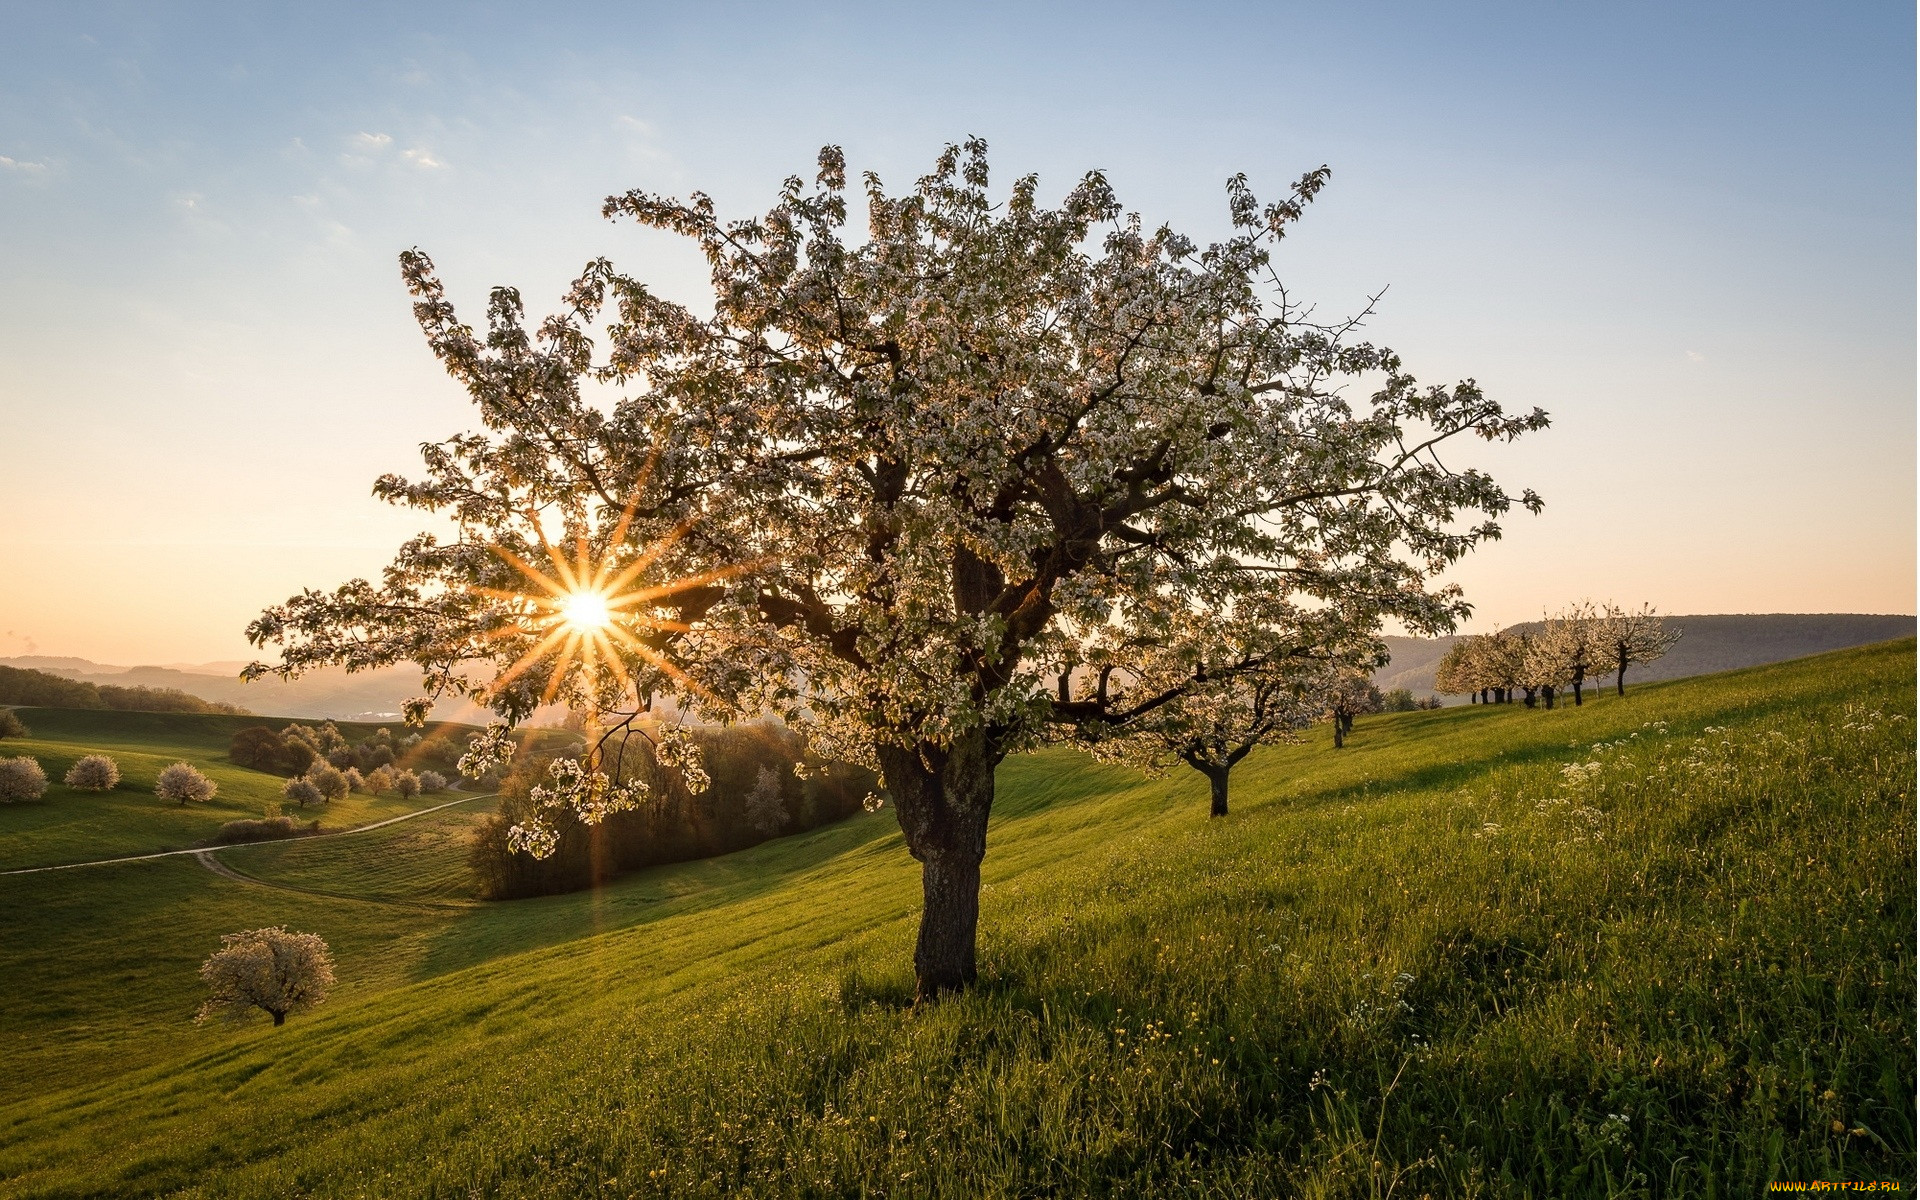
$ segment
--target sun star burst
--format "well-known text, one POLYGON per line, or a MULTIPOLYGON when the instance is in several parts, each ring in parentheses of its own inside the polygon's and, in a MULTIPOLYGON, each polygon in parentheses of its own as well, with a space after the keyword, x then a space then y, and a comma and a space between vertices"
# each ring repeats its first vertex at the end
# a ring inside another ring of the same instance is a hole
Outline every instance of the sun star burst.
POLYGON ((496 692, 549 656, 555 660, 540 701, 550 704, 576 667, 596 676, 603 667, 625 688, 632 686, 626 656, 638 657, 693 691, 705 690, 660 652, 658 634, 684 631, 687 626, 654 612, 655 606, 675 595, 737 573, 742 566, 704 572, 659 584, 635 586, 635 581, 684 535, 684 526, 628 557, 623 554, 631 509, 607 538, 607 549, 596 556, 586 538, 577 538, 571 559, 543 537, 539 541, 552 570, 541 569, 509 548, 495 545, 491 550, 523 576, 524 585, 510 589, 474 588, 475 593, 513 604, 519 618, 488 635, 496 641, 538 634, 536 642, 495 678, 490 687, 496 692))

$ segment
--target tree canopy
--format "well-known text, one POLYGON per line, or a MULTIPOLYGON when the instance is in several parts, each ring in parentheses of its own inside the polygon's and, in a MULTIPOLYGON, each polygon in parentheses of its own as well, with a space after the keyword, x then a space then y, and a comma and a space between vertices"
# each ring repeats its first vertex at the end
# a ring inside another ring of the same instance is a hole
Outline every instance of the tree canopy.
MULTIPOLYGON (((1468 606, 1439 573, 1500 530, 1499 516, 1541 502, 1439 456, 1456 439, 1508 440, 1548 424, 1540 409, 1511 415, 1472 382, 1421 387, 1393 352, 1359 337, 1364 316, 1320 322, 1281 285, 1271 254, 1329 178, 1322 167, 1264 206, 1241 176, 1227 182, 1230 235, 1206 246, 1127 214, 1097 171, 1048 208, 1033 176, 992 197, 984 142, 948 147, 929 174, 901 195, 864 176, 865 240, 845 239, 851 203, 842 153, 825 149, 813 184, 791 177, 765 216, 725 222, 704 194, 682 202, 636 191, 608 199, 604 213, 689 237, 706 255, 714 294, 711 316, 666 299, 602 259, 587 264, 558 313, 530 329, 517 291, 493 290, 484 335, 459 320, 426 254, 401 256, 427 342, 472 398, 484 428, 425 447, 425 475, 380 479, 377 495, 453 517, 457 536, 409 540, 381 580, 303 593, 256 619, 248 635, 281 655, 249 673, 413 661, 425 668, 427 697, 471 693, 503 717, 466 765, 482 771, 507 751, 504 728, 550 699, 592 714, 593 746, 578 767, 561 767, 541 800, 593 817, 639 799, 610 762, 657 696, 712 720, 780 715, 825 755, 878 769, 925 881, 926 908, 915 962, 923 996, 971 979, 978 884, 995 765, 1007 754, 1055 738, 1107 737, 1217 677, 1193 631, 1226 628, 1254 653, 1226 669, 1252 670, 1303 647, 1343 641, 1391 616, 1416 631, 1448 631, 1468 606), (1106 655, 1116 645, 1150 649, 1159 689, 1098 687, 1106 655)), ((550 844, 551 828, 536 816, 520 832, 530 850, 550 844)))

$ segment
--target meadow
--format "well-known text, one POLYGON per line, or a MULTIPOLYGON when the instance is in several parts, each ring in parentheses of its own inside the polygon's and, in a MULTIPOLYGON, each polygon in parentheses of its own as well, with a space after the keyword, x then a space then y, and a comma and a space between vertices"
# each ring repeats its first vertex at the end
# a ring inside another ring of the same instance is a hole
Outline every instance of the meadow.
MULTIPOLYGON (((1056 749, 1005 763, 985 867, 979 987, 933 1007, 908 1005, 918 877, 888 810, 718 859, 638 872, 596 892, 490 904, 471 901, 460 855, 483 801, 361 835, 223 849, 219 876, 190 857, 0 878, 0 960, 13 989, 0 1025, 0 1196, 1523 1196, 1756 1195, 1770 1180, 1879 1179, 1914 1187, 1914 641, 1648 687, 1553 711, 1475 707, 1364 718, 1338 753, 1320 728, 1306 744, 1258 752, 1234 773, 1234 816, 1210 822, 1198 774, 1145 778, 1056 749), (198 965, 225 931, 282 922, 331 942, 341 983, 328 1005, 281 1028, 194 1026, 198 965)), ((0 867, 70 859, 83 842, 188 837, 137 815, 135 798, 50 794, 44 802, 0 807, 0 867)), ((224 737, 189 745, 106 712, 85 729, 27 711, 42 761, 106 746, 218 768, 224 737)))

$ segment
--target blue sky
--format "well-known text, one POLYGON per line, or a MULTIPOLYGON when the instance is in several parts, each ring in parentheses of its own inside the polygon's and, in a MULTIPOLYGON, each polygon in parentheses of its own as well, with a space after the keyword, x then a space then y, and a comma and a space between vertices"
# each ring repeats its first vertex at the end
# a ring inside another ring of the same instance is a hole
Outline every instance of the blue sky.
POLYGON ((998 180, 1036 170, 1056 196, 1088 167, 1106 169, 1127 205, 1204 240, 1224 230, 1223 180, 1241 170, 1267 195, 1323 162, 1334 177, 1281 259, 1295 292, 1342 313, 1387 286, 1372 332, 1435 383, 1473 375, 1505 402, 1553 411, 1554 431, 1482 458, 1503 480, 1540 489, 1550 505, 1458 572, 1489 625, 1581 596, 1650 601, 1669 611, 1914 611, 1914 8, 1904 4, 1841 6, 1440 4, 992 6, 7 6, 0 108, 0 427, 6 431, 0 654, 71 653, 117 662, 240 658, 247 617, 293 590, 375 570, 417 520, 367 498, 374 476, 414 465, 414 445, 469 424, 463 396, 439 374, 410 322, 394 255, 416 244, 435 256, 460 302, 475 309, 489 284, 516 283, 540 310, 587 258, 602 254, 688 301, 702 294, 700 263, 671 239, 599 219, 600 198, 630 188, 713 193, 724 212, 754 211, 826 141, 903 187, 949 142, 976 133, 991 142, 998 180))

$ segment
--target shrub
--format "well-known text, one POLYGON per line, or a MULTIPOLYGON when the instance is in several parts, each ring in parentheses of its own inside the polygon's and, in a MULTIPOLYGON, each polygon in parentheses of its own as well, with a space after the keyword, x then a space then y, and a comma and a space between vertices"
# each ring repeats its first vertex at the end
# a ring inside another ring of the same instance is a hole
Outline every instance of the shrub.
POLYGON ((228 822, 207 840, 207 845, 221 847, 254 841, 277 841, 283 837, 307 837, 321 831, 321 822, 307 822, 304 827, 292 817, 269 814, 265 820, 239 820, 228 822))
POLYGON ((400 796, 406 799, 411 799, 419 795, 421 790, 421 779, 411 771, 401 771, 396 778, 395 786, 400 796))
POLYGON ((284 798, 303 808, 311 804, 319 804, 324 802, 324 797, 313 783, 304 777, 297 777, 288 780, 281 790, 284 798))
POLYGON ((273 840, 310 835, 319 831, 318 820, 303 826, 287 816, 270 816, 260 820, 240 819, 224 823, 210 840, 209 844, 235 844, 273 840))
POLYGON ((305 778, 318 792, 323 800, 331 801, 343 798, 348 793, 348 781, 343 772, 328 764, 317 762, 306 772, 305 778))
POLYGON ((120 780, 117 764, 111 757, 101 754, 89 754, 76 761, 65 775, 64 782, 68 787, 81 790, 108 791, 116 787, 120 780))
POLYGON ((394 789, 397 773, 389 766, 380 766, 367 774, 366 779, 368 790, 373 794, 377 795, 394 789))
POLYGON ((190 764, 183 761, 170 765, 161 772, 156 780, 155 791, 159 797, 181 803, 210 801, 217 792, 217 784, 201 773, 190 764))
POLYGON ((11 709, 2 709, 0 713, 0 738, 19 738, 28 736, 30 732, 27 727, 11 709))
POLYGON ((449 785, 446 777, 437 771, 428 770, 419 773, 418 778, 421 793, 431 794, 445 791, 449 785))
POLYGON ((333 963, 326 943, 318 935, 288 932, 282 926, 224 935, 221 947, 203 965, 199 973, 212 992, 195 1019, 200 1022, 216 1015, 241 1020, 257 1007, 271 1015, 276 1026, 284 1024, 286 1016, 322 1003, 334 981, 333 963))
POLYGON ((46 792, 47 784, 45 773, 35 758, 24 756, 12 758, 0 759, 0 802, 38 799, 46 792))
POLYGON ((349 792, 364 793, 368 791, 366 780, 357 768, 349 767, 342 772, 349 792))

